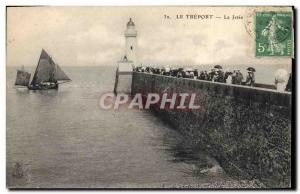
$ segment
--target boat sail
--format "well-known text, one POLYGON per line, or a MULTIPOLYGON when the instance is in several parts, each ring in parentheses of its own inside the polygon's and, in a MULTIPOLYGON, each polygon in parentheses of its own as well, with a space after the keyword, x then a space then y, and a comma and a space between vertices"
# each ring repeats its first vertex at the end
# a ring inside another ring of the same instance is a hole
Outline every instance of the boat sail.
POLYGON ((17 74, 16 78, 15 85, 22 86, 28 86, 28 85, 30 81, 31 74, 27 72, 24 69, 24 65, 21 70, 17 70, 17 74))
POLYGON ((23 85, 27 84, 29 90, 41 90, 54 89, 58 89, 58 84, 67 82, 72 80, 63 72, 63 71, 52 59, 44 49, 43 48, 33 77, 30 84, 29 83, 30 75, 28 79, 28 75, 27 73, 26 81, 21 82, 18 78, 18 74, 21 74, 17 72, 17 77, 16 84, 18 79, 18 85, 20 85, 19 83, 23 84, 23 85))
POLYGON ((58 83, 63 83, 71 81, 71 79, 64 73, 60 67, 56 64, 56 71, 54 75, 54 79, 58 81, 58 83))

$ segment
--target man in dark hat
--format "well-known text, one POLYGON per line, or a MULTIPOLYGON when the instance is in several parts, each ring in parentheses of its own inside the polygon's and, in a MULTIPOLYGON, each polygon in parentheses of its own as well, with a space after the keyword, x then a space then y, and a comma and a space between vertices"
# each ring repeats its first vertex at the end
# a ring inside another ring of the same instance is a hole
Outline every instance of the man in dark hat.
POLYGON ((248 73, 246 81, 246 85, 251 86, 253 87, 255 82, 255 76, 253 71, 248 71, 248 73))
POLYGON ((224 76, 224 72, 221 70, 218 71, 218 76, 216 81, 219 82, 224 83, 225 81, 224 76))

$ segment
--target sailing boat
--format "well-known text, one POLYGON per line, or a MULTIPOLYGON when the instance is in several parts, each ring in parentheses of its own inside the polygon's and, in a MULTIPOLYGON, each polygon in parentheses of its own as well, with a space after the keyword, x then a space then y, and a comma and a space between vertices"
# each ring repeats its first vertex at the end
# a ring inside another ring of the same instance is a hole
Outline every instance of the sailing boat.
POLYGON ((17 77, 15 85, 27 86, 29 90, 43 90, 54 89, 58 89, 58 84, 59 84, 71 81, 71 80, 62 70, 52 59, 43 48, 33 77, 30 84, 29 85, 30 79, 30 73, 23 71, 18 70, 17 75, 17 77))

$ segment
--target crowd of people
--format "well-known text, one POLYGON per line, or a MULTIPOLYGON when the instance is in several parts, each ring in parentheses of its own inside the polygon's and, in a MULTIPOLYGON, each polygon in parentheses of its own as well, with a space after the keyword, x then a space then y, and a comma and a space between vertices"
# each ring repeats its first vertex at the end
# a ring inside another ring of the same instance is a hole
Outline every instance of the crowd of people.
POLYGON ((237 69, 232 71, 230 70, 223 70, 221 66, 219 65, 215 65, 210 71, 194 69, 186 68, 169 68, 163 67, 163 68, 147 66, 139 66, 134 68, 134 71, 140 72, 144 72, 152 74, 156 74, 175 77, 182 78, 196 79, 222 83, 242 85, 254 86, 255 82, 255 69, 252 67, 247 68, 248 72, 248 74, 245 78, 244 76, 241 72, 241 71, 237 69))

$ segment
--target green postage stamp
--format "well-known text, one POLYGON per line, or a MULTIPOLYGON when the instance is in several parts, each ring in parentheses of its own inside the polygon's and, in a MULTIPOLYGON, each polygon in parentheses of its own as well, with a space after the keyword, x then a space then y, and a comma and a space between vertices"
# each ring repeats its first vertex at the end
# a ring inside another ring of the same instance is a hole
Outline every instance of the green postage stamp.
POLYGON ((292 12, 279 12, 271 11, 269 12, 256 12, 255 25, 256 36, 255 39, 255 52, 257 57, 268 56, 280 56, 293 57, 293 16, 292 12))

